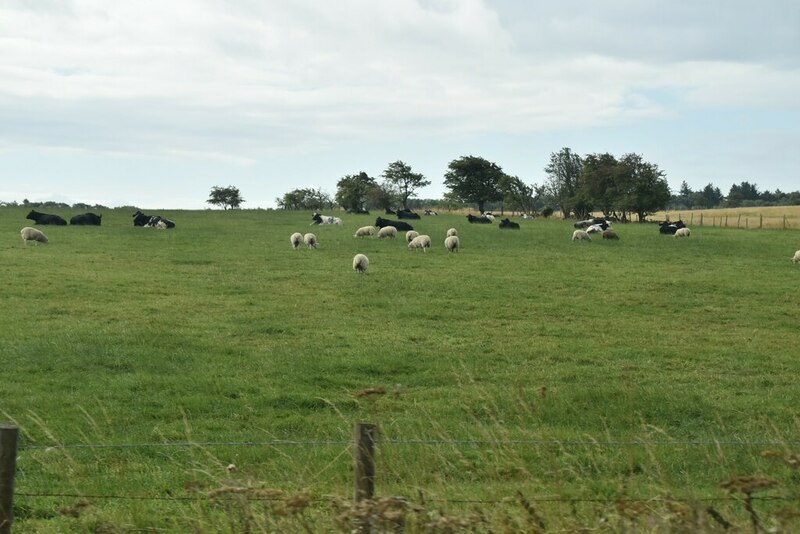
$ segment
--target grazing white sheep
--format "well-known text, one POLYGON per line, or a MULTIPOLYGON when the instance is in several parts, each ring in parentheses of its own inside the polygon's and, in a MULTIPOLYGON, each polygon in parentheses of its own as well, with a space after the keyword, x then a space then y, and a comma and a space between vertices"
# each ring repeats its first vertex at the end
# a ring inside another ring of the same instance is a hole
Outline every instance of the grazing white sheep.
POLYGON ((303 242, 303 235, 298 232, 294 232, 290 237, 290 241, 292 245, 292 247, 296 250, 298 250, 303 242))
POLYGON ((381 228, 378 232, 378 238, 395 238, 397 235, 397 231, 396 227, 392 226, 386 226, 381 228))
POLYGON ((360 228, 359 228, 354 235, 354 237, 360 237, 371 236, 375 235, 375 228, 372 226, 365 226, 360 228))
POLYGON ((800 250, 797 250, 794 254, 792 260, 796 265, 796 263, 800 263, 800 250))
POLYGON ((430 236, 426 235, 419 235, 412 240, 408 245, 408 249, 422 249, 425 253, 427 250, 431 245, 431 240, 430 236))
POLYGON ((316 235, 312 233, 306 233, 303 238, 305 243, 306 244, 308 248, 317 248, 319 244, 316 235))
POLYGON ((455 228, 450 228, 447 232, 446 237, 454 236, 458 236, 458 232, 457 231, 455 228))
POLYGON ((574 241, 578 241, 582 240, 591 241, 591 238, 587 232, 583 230, 575 230, 572 235, 572 240, 574 241))
POLYGON ((369 261, 366 255, 358 253, 354 256, 353 261, 353 269, 357 272, 361 274, 366 273, 369 263, 369 261))
POLYGON ((406 238, 406 242, 409 243, 415 238, 420 235, 419 232, 411 230, 412 231, 407 231, 405 235, 406 238))
POLYGON ((32 227, 25 227, 20 230, 21 237, 25 246, 27 246, 27 241, 34 241, 38 247, 38 242, 47 243, 49 241, 47 237, 44 233, 37 229, 32 227))
POLYGON ((458 236, 449 236, 445 238, 444 244, 446 248, 449 252, 458 252, 460 246, 460 242, 458 236))
POLYGON ((683 227, 685 228, 680 228, 675 232, 674 237, 689 237, 690 235, 690 229, 687 227, 683 227))

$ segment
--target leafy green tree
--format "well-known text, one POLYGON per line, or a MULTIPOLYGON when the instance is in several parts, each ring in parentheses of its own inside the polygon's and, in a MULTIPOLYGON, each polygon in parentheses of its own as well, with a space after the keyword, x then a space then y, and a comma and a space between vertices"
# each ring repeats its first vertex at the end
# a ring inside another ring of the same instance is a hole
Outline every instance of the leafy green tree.
POLYGON ((360 211, 364 209, 370 190, 374 189, 377 185, 376 181, 364 172, 354 175, 348 175, 341 178, 337 184, 337 191, 335 196, 336 202, 347 210, 352 211, 360 211))
POLYGON ((587 155, 583 160, 583 164, 581 172, 581 183, 582 189, 589 201, 600 209, 604 215, 609 216, 621 207, 620 202, 621 195, 620 186, 620 164, 614 156, 608 153, 587 155))
POLYGON ((330 195, 320 190, 313 188, 306 188, 302 189, 296 189, 289 192, 285 193, 283 197, 276 199, 276 204, 280 209, 291 210, 312 210, 316 211, 324 209, 329 209, 333 207, 334 203, 330 195))
POLYGON ((480 157, 470 156, 465 156, 450 162, 448 169, 444 176, 444 183, 450 190, 452 197, 464 202, 476 203, 482 213, 487 202, 503 200, 503 193, 500 187, 500 181, 505 175, 499 166, 480 157))
POLYGON ((404 209, 408 209, 408 198, 415 195, 416 190, 432 184, 422 174, 412 172, 411 167, 403 162, 398 160, 390 164, 382 175, 386 182, 392 186, 398 193, 398 199, 401 205, 404 209))
POLYGON ((583 164, 582 158, 566 147, 557 153, 551 153, 550 162, 544 169, 548 177, 546 184, 549 194, 558 203, 564 218, 568 218, 576 203, 576 195, 580 186, 580 180, 583 164))
POLYGON ((392 188, 387 185, 381 185, 379 184, 369 190, 367 194, 367 198, 368 206, 372 208, 387 209, 393 206, 396 201, 396 195, 392 188))
POLYGON ((528 186, 522 180, 515 176, 504 175, 500 180, 500 187, 504 196, 503 200, 510 208, 527 213, 533 213, 535 210, 535 190, 534 186, 528 186))
POLYGON ((669 186, 664 174, 655 164, 644 161, 641 155, 631 153, 623 156, 619 161, 621 189, 624 193, 622 197, 622 210, 637 214, 639 222, 645 222, 646 216, 656 211, 665 209, 670 198, 669 186))
POLYGON ((214 186, 211 191, 210 196, 206 203, 221 206, 225 211, 229 208, 235 209, 240 207, 244 200, 241 196, 239 189, 233 186, 224 187, 214 186))

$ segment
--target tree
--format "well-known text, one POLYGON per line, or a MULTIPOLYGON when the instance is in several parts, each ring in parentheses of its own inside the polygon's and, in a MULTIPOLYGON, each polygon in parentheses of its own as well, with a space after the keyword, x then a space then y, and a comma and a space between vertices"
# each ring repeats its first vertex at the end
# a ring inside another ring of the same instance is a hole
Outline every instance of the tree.
POLYGON ((507 203, 512 210, 516 210, 531 214, 535 211, 535 187, 526 185, 522 180, 515 176, 504 175, 500 181, 500 187, 504 196, 504 203, 507 203))
POLYGON ((607 216, 621 208, 620 201, 621 194, 620 187, 620 164, 614 156, 608 153, 602 154, 591 154, 584 157, 581 173, 581 183, 583 191, 590 202, 597 207, 607 216))
POLYGON ((572 153, 571 149, 566 147, 557 153, 551 153, 550 163, 544 169, 548 176, 547 185, 549 192, 559 205, 564 218, 569 217, 579 188, 583 162, 577 154, 572 153))
POLYGON ((284 194, 282 198, 276 199, 276 203, 279 208, 287 210, 311 210, 318 211, 324 209, 330 209, 335 204, 329 194, 317 189, 311 188, 304 189, 296 189, 284 194))
POLYGON ((398 198, 403 209, 407 209, 408 198, 415 195, 416 190, 431 184, 422 174, 412 172, 411 167, 400 160, 391 163, 381 176, 398 191, 398 198))
POLYGON ((341 178, 337 184, 337 191, 335 196, 336 202, 349 211, 359 212, 363 210, 370 190, 374 189, 377 185, 376 181, 364 172, 354 175, 348 175, 341 178))
POLYGON ((619 162, 620 173, 619 178, 621 185, 617 187, 624 192, 622 199, 622 209, 637 214, 639 222, 645 222, 646 215, 665 208, 670 198, 670 192, 668 184, 663 172, 659 170, 657 165, 644 161, 641 155, 631 153, 623 156, 619 162))
POLYGON ((239 189, 233 186, 224 187, 214 186, 211 191, 210 196, 206 203, 208 203, 220 206, 225 210, 229 208, 235 209, 240 207, 244 200, 241 196, 239 189))
POLYGON ((484 212, 484 207, 487 202, 503 200, 503 193, 500 188, 500 181, 505 175, 499 166, 482 158, 473 156, 465 156, 450 162, 448 169, 444 176, 444 183, 451 191, 453 197, 465 202, 476 203, 480 212, 484 212))

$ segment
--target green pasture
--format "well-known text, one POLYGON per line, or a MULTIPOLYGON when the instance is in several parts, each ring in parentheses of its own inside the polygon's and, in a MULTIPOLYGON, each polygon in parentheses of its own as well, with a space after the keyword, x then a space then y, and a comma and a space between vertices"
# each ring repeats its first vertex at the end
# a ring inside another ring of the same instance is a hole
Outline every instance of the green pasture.
MULTIPOLYGON (((743 474, 777 479, 772 496, 797 491, 797 471, 774 457, 797 451, 800 361, 800 267, 789 260, 800 244, 797 231, 694 228, 688 240, 659 235, 655 224, 618 225, 619 241, 572 242, 570 221, 518 219, 520 231, 500 231, 496 225, 469 225, 463 215, 441 215, 410 222, 435 244, 429 252, 408 251, 404 239, 353 238, 356 228, 374 223, 373 216, 341 214, 343 226, 310 226, 310 212, 248 211, 158 211, 176 222, 175 230, 133 228, 130 210, 104 211, 102 227, 41 226, 51 243, 24 246, 18 231, 31 223, 22 208, 0 208, 0 417, 21 427, 16 486, 17 522, 31 532, 153 528, 169 531, 238 531, 239 514, 204 497, 222 486, 273 488, 289 494, 305 491, 313 499, 352 498, 351 438, 356 421, 380 425, 377 494, 433 499, 445 511, 459 501, 500 502, 514 495, 601 498, 678 496, 696 498, 726 496, 719 483, 743 474), (320 248, 292 250, 288 238, 293 231, 317 233, 320 248), (458 228, 461 252, 448 254, 442 243, 448 227, 458 228), (369 256, 369 273, 359 276, 350 267, 354 253, 369 256), (77 518, 62 511, 80 499, 89 503, 77 518), (386 393, 361 395, 367 388, 383 388, 386 393)), ((540 504, 543 516, 562 514, 540 504)), ((69 218, 68 210, 42 210, 69 218)))

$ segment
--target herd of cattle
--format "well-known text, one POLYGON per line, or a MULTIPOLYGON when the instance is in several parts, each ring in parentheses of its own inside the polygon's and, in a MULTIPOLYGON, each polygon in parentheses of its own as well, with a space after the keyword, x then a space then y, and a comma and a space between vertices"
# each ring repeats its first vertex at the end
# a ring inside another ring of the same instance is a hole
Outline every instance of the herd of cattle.
MULTIPOLYGON (((157 215, 153 216, 147 215, 137 210, 133 215, 133 225, 135 226, 161 229, 174 228, 175 224, 172 220, 157 215)), ((67 221, 58 215, 42 213, 32 210, 25 218, 33 221, 37 225, 52 225, 63 226, 67 225, 67 221)), ((38 243, 48 243, 49 239, 42 231, 32 227, 24 227, 21 231, 22 240, 26 246, 28 241, 34 241, 38 246, 38 243)), ((102 222, 102 215, 98 215, 93 213, 84 213, 72 217, 69 222, 70 225, 89 225, 100 226, 102 222)))

